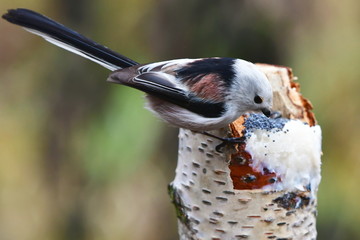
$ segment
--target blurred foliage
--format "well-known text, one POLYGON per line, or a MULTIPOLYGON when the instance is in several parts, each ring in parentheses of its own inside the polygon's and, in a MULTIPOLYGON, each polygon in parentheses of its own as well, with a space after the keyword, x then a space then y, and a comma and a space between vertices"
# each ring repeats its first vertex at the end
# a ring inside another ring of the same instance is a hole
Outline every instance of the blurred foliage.
MULTIPOLYGON (((42 40, 4 21, 0 21, 0 206, 0 240, 61 239, 177 239, 175 212, 170 204, 166 186, 173 178, 177 151, 177 130, 164 125, 143 108, 142 94, 134 90, 105 83, 109 71, 86 60, 46 43, 42 40)), ((25 7, 41 12, 139 62, 147 62, 186 57, 226 56, 292 67, 301 84, 303 94, 313 102, 317 118, 323 130, 323 178, 319 194, 318 239, 360 239, 360 209, 358 205, 360 173, 360 160, 358 151, 360 131, 360 95, 357 91, 360 87, 360 22, 359 16, 360 2, 355 0, 338 1, 334 0, 320 1, 301 0, 293 1, 204 1, 160 0, 156 1, 42 0, 2 0, 0 5, 2 13, 10 8, 25 7)))

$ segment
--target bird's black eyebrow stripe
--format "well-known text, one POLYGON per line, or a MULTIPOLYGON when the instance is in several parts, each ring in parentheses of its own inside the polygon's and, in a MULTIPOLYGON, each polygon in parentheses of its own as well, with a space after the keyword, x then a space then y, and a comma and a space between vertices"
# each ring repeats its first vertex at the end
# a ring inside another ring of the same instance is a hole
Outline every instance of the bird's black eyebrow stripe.
POLYGON ((216 74, 220 76, 223 80, 224 85, 228 88, 231 84, 231 80, 234 78, 235 74, 233 67, 235 60, 234 58, 204 58, 206 59, 201 59, 193 62, 176 71, 178 77, 182 79, 183 82, 190 81, 196 81, 199 79, 198 76, 203 76, 207 74, 216 74))

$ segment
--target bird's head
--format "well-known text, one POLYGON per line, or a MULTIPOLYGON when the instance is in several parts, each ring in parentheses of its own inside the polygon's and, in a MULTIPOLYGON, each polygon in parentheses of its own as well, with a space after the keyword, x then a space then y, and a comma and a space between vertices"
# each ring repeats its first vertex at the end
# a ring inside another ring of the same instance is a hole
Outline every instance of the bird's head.
POLYGON ((241 112, 255 111, 259 111, 263 112, 266 116, 270 117, 273 98, 272 88, 267 78, 263 72, 261 72, 257 66, 249 62, 243 60, 237 59, 234 65, 235 75, 234 83, 230 95, 231 101, 235 103, 238 107, 241 112))

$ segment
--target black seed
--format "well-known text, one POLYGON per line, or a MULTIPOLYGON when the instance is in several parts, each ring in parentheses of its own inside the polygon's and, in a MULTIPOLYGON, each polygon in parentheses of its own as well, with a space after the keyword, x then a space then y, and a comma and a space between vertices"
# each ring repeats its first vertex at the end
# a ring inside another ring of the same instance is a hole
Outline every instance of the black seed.
POLYGON ((249 183, 255 181, 257 179, 256 176, 255 176, 251 174, 247 174, 247 175, 241 177, 241 180, 246 183, 249 183))
POLYGON ((271 183, 275 183, 276 182, 276 178, 270 178, 269 181, 271 183))

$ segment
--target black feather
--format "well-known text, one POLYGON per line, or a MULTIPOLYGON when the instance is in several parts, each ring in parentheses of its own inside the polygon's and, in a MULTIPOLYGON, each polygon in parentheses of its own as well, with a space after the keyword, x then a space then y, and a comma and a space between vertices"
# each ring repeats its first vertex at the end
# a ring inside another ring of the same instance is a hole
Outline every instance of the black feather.
POLYGON ((221 102, 204 102, 204 100, 194 96, 195 97, 189 96, 189 99, 183 107, 187 109, 204 117, 210 118, 214 118, 221 117, 225 111, 225 103, 221 102))
POLYGON ((234 63, 235 59, 231 58, 205 58, 193 62, 189 64, 181 69, 176 71, 178 77, 184 82, 189 81, 196 81, 200 79, 204 76, 208 74, 216 74, 222 78, 224 86, 229 87, 231 84, 231 80, 235 77, 235 73, 232 66, 234 63))
POLYGON ((109 63, 116 66, 120 68, 124 68, 136 65, 138 65, 138 63, 99 44, 68 28, 36 12, 26 9, 20 9, 16 9, 10 10, 5 14, 2 17, 6 20, 14 24, 40 32, 45 34, 52 38, 71 46, 77 49, 89 57, 94 58, 100 61, 105 63, 109 63))

